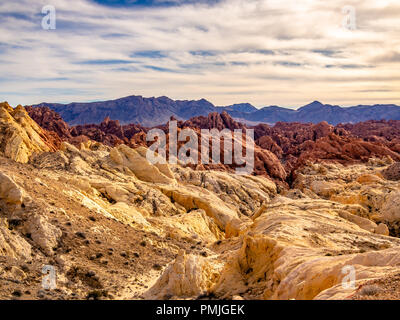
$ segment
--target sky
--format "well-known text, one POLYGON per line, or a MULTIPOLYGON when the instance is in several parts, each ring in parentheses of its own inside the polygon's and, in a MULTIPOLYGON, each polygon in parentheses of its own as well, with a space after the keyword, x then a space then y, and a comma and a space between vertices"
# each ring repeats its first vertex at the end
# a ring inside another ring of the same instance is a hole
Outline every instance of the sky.
POLYGON ((248 102, 258 107, 273 105, 296 108, 315 100, 344 106, 381 103, 400 103, 400 1, 395 0, 118 0, 14 0, 0 2, 0 101, 8 101, 12 106, 49 102, 63 103, 106 100, 132 95, 155 96, 167 96, 173 99, 188 100, 204 98, 219 106, 248 102), (55 10, 55 29, 43 29, 42 20, 48 21, 47 11, 42 12, 43 6, 52 5, 55 10))

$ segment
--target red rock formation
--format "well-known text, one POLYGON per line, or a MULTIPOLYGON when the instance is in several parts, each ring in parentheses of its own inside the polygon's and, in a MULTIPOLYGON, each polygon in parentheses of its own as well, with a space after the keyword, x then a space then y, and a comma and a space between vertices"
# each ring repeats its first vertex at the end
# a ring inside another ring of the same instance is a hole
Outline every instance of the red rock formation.
POLYGON ((400 155, 392 151, 388 148, 382 145, 364 141, 361 139, 350 137, 341 137, 333 133, 316 141, 303 144, 303 150, 298 159, 298 166, 302 164, 307 160, 311 161, 334 160, 345 164, 360 161, 367 161, 372 157, 376 157, 380 158, 385 156, 389 156, 396 161, 400 161, 400 155))
POLYGON ((386 169, 382 171, 382 175, 383 175, 385 179, 389 180, 398 181, 400 180, 400 162, 396 162, 386 169))
POLYGON ((369 121, 353 124, 340 124, 336 127, 342 128, 351 133, 353 136, 358 137, 370 142, 376 142, 386 146, 393 151, 399 153, 400 151, 400 120, 393 120, 387 121, 383 120, 379 121, 374 121, 369 121))
MULTIPOLYGON (((400 161, 400 121, 368 121, 363 123, 353 124, 340 124, 335 127, 324 121, 318 124, 306 123, 290 123, 278 122, 272 127, 263 123, 250 128, 254 129, 255 143, 255 162, 254 175, 266 175, 278 181, 282 182, 292 175, 294 171, 308 161, 336 161, 344 164, 365 161, 372 157, 379 157, 390 156, 393 160, 400 161)), ((45 129, 56 133, 62 139, 75 144, 90 139, 112 146, 120 144, 126 144, 132 147, 152 145, 146 141, 146 134, 149 129, 138 125, 120 125, 119 121, 111 120, 107 118, 100 124, 79 125, 71 128, 62 120, 58 114, 47 108, 26 108, 32 118, 45 129)), ((233 130, 238 129, 247 129, 245 125, 236 121, 225 112, 221 114, 211 112, 207 117, 201 116, 192 118, 186 121, 177 121, 178 132, 185 128, 191 128, 197 132, 200 146, 200 133, 201 129, 233 130)), ((238 165, 215 165, 209 164, 193 166, 198 169, 233 170, 238 165)), ((169 142, 168 123, 157 127, 165 132, 167 136, 167 146, 169 142)), ((220 147, 221 161, 223 161, 223 142, 220 147)), ((182 145, 186 142, 179 142, 178 148, 182 145)))
POLYGON ((260 148, 268 150, 275 154, 280 160, 283 156, 283 151, 281 147, 268 135, 264 135, 255 141, 256 143, 260 148))
POLYGON ((235 121, 228 113, 224 111, 220 114, 216 112, 210 113, 207 117, 201 116, 192 118, 184 122, 180 121, 177 125, 181 128, 187 127, 189 128, 212 129, 214 128, 220 130, 226 129, 233 130, 246 128, 243 124, 235 121))
POLYGON ((25 107, 30 117, 43 128, 48 131, 55 132, 62 140, 67 140, 72 138, 68 124, 64 122, 60 115, 50 109, 46 107, 39 108, 25 107))
POLYGON ((42 128, 55 133, 63 140, 76 144, 83 142, 89 139, 106 144, 106 145, 113 146, 124 143, 130 145, 136 145, 131 140, 136 134, 141 132, 143 133, 147 130, 140 126, 134 124, 121 126, 118 120, 111 120, 107 117, 100 125, 95 124, 81 125, 70 128, 67 123, 62 120, 58 113, 46 107, 25 107, 28 113, 34 121, 38 123, 42 128))
MULTIPOLYGON (((223 112, 222 114, 212 113, 207 117, 196 117, 184 122, 182 121, 177 121, 177 129, 178 135, 182 129, 189 128, 197 133, 199 147, 201 143, 201 129, 216 129, 220 131, 226 129, 230 130, 241 129, 246 129, 246 126, 233 120, 227 113, 223 112)), ((253 174, 258 175, 264 175, 269 177, 278 182, 282 183, 286 180, 287 174, 283 166, 274 152, 272 152, 261 147, 256 144, 254 151, 254 170, 253 174)), ((191 167, 198 170, 208 169, 224 171, 232 171, 241 166, 235 163, 224 165, 224 140, 222 138, 220 144, 220 160, 221 164, 211 164, 211 159, 212 155, 210 149, 210 164, 188 165, 191 167)), ((158 126, 167 134, 167 158, 168 154, 169 137, 168 133, 169 123, 163 126, 158 126)), ((185 144, 185 142, 178 142, 178 149, 185 144)), ((197 157, 199 164, 200 162, 200 151, 197 157)), ((243 148, 243 154, 245 154, 247 148, 243 148)), ((151 143, 147 143, 148 147, 151 143)), ((242 141, 245 141, 244 136, 242 141)))
POLYGON ((354 124, 341 124, 337 125, 337 128, 342 128, 356 136, 364 139, 368 139, 373 136, 377 137, 381 137, 387 140, 392 141, 392 140, 400 137, 400 120, 392 120, 388 121, 384 120, 378 121, 371 120, 371 121, 362 122, 354 124))

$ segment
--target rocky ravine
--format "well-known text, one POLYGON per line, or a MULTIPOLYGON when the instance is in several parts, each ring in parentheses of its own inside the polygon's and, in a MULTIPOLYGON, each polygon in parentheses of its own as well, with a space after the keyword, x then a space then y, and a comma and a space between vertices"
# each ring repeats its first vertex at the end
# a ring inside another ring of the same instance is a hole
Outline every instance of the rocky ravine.
POLYGON ((0 139, 2 143, 0 164, 0 298, 37 299, 269 299, 342 299, 399 298, 395 283, 399 282, 400 268, 399 210, 400 192, 398 166, 389 155, 379 159, 371 156, 368 162, 345 165, 338 163, 312 163, 307 158, 297 170, 290 189, 278 188, 274 181, 264 176, 239 176, 229 172, 205 170, 197 171, 179 166, 151 165, 145 158, 145 146, 133 149, 124 144, 113 147, 89 140, 74 146, 66 142, 53 143, 48 133, 35 124, 22 108, 14 110, 3 103, 0 107, 0 139), (57 271, 57 289, 45 290, 41 287, 43 265, 53 266, 57 271), (343 266, 355 267, 356 283, 355 288, 342 288, 343 266))

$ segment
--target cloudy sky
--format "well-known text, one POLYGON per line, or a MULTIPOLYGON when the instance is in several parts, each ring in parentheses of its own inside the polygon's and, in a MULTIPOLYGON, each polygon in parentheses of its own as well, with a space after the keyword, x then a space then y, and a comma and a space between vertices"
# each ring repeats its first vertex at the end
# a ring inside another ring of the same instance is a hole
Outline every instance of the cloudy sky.
POLYGON ((13 105, 52 102, 91 101, 117 98, 134 94, 148 97, 165 95, 175 99, 196 99, 205 98, 217 105, 249 102, 257 106, 277 105, 296 108, 314 100, 333 104, 348 105, 382 103, 400 103, 400 0, 390 0, 160 0, 16 0, 0 2, 0 100, 6 100, 13 105), (56 30, 42 29, 42 7, 51 4, 56 10, 56 30), (355 11, 355 24, 349 24, 349 15, 353 7, 355 11))

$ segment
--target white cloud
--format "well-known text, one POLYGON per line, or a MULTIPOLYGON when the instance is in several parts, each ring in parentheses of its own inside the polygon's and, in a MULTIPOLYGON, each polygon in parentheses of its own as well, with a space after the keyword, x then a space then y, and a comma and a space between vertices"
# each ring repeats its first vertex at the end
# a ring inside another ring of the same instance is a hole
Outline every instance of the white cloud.
POLYGON ((257 106, 273 104, 288 106, 299 106, 313 100, 349 105, 355 103, 400 103, 399 84, 400 25, 398 21, 400 6, 396 0, 338 0, 334 1, 312 0, 227 0, 211 6, 201 4, 162 8, 110 8, 84 0, 51 0, 57 11, 57 30, 41 30, 41 7, 50 3, 46 0, 20 0, 0 4, 0 100, 8 100, 11 104, 22 103, 86 101, 116 98, 132 94, 151 96, 166 95, 176 99, 189 99, 206 98, 218 105, 249 101, 257 106), (351 31, 342 28, 343 15, 342 10, 344 5, 354 5, 357 16, 357 30, 351 31))

